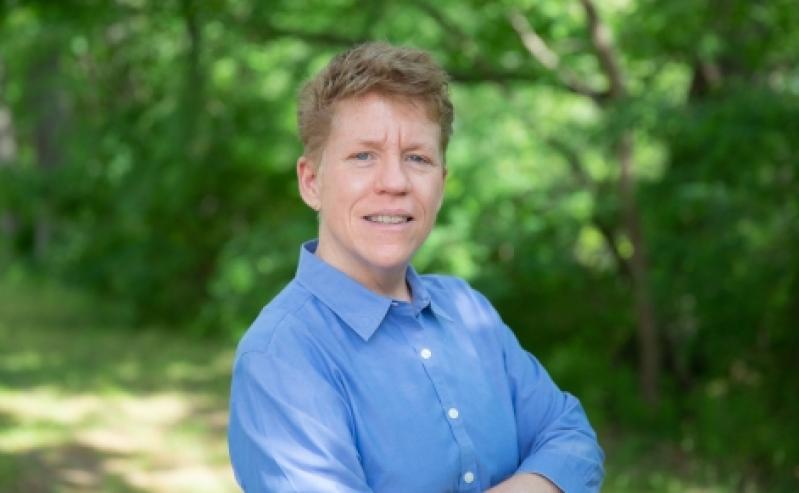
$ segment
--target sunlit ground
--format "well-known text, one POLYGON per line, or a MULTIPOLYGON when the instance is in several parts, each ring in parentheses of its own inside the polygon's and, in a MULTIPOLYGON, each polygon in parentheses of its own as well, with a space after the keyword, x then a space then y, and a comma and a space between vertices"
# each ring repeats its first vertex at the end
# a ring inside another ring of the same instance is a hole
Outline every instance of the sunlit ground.
POLYGON ((15 467, 20 476, 10 485, 19 491, 49 491, 57 484, 56 491, 231 491, 234 487, 228 476, 225 450, 221 441, 214 438, 214 433, 222 433, 225 421, 224 413, 216 411, 208 412, 208 403, 188 393, 172 392, 107 396, 85 395, 64 395, 51 389, 43 388, 27 392, 4 391, 0 396, 0 410, 10 427, 0 435, 0 448, 5 468, 15 467), (7 464, 8 456, 13 456, 14 460, 7 464))
MULTIPOLYGON (((102 304, 60 288, 12 284, 0 279, 0 492, 238 492, 229 467, 225 439, 227 395, 233 344, 195 339, 161 329, 134 330, 116 325, 102 304)), ((603 444, 608 455, 605 492, 723 493, 767 491, 742 475, 725 475, 672 444, 657 442, 634 435, 602 430, 603 444)))
POLYGON ((233 348, 155 330, 137 331, 97 323, 87 312, 87 300, 47 288, 37 292, 0 287, 0 480, 0 492, 82 492, 87 491, 146 492, 237 492, 229 467, 225 442, 227 385, 233 348))

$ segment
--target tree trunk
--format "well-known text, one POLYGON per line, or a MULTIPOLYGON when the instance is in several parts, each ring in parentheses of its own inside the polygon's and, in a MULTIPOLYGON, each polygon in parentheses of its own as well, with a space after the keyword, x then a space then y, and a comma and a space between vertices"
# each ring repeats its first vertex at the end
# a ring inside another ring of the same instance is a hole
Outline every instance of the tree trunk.
POLYGON ((620 166, 619 190, 622 206, 622 218, 625 229, 633 248, 629 263, 637 324, 637 330, 640 382, 642 393, 646 402, 653 406, 657 405, 659 397, 660 351, 655 313, 649 285, 649 270, 645 243, 640 224, 640 214, 637 203, 633 173, 633 135, 628 131, 622 135, 618 142, 616 151, 620 166))
POLYGON ((201 65, 201 57, 203 46, 202 30, 198 16, 198 4, 193 0, 182 0, 181 9, 188 42, 188 48, 184 76, 184 90, 182 96, 180 109, 182 118, 179 140, 186 150, 191 164, 201 156, 203 152, 200 136, 201 124, 201 114, 204 103, 204 76, 201 65))
MULTIPOLYGON (((641 391, 645 400, 653 407, 658 404, 659 392, 660 352, 656 319, 648 278, 649 269, 646 257, 645 243, 640 224, 640 213, 637 203, 633 173, 633 144, 632 131, 628 129, 623 132, 615 144, 620 173, 619 182, 622 207, 622 222, 633 248, 629 263, 637 326, 637 335, 639 350, 639 367, 641 391)), ((593 0, 580 0, 585 11, 591 39, 599 64, 608 80, 609 104, 618 104, 624 101, 628 94, 624 72, 607 25, 603 23, 593 0)))
POLYGON ((66 115, 65 94, 59 86, 60 63, 58 46, 54 43, 47 47, 38 60, 33 63, 28 75, 30 106, 33 110, 33 137, 38 166, 42 172, 44 187, 40 192, 34 235, 34 257, 42 260, 46 255, 53 231, 52 207, 47 188, 52 171, 62 163, 61 139, 66 115))
MULTIPOLYGON (((10 109, 4 101, 0 100, 0 167, 10 166, 13 165, 17 157, 17 143, 14 125, 13 115, 10 109)), ((15 234, 17 227, 17 219, 11 211, 5 210, 0 210, 0 237, 5 238, 11 238, 15 234)), ((5 94, 3 90, 5 78, 4 65, 0 59, 0 95, 5 94)))

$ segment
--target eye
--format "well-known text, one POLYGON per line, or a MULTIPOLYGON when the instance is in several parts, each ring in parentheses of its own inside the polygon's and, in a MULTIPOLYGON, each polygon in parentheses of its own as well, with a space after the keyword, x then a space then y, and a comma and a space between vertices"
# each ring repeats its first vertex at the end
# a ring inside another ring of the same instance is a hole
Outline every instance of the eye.
POLYGON ((433 161, 426 157, 422 155, 418 154, 409 154, 406 158, 416 163, 423 164, 432 165, 433 161))
POLYGON ((372 153, 368 152, 359 152, 352 155, 352 159, 363 161, 368 160, 372 157, 372 153))

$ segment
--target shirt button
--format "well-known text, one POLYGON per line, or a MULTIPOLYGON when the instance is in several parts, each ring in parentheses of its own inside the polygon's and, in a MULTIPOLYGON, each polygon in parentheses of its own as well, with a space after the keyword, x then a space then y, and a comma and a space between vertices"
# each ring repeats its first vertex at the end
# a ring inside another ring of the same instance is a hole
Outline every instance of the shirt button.
POLYGON ((448 410, 448 414, 449 418, 453 419, 453 420, 458 418, 459 416, 459 410, 453 407, 448 410))
POLYGON ((432 354, 431 350, 427 348, 423 348, 420 352, 420 356, 424 359, 430 359, 432 355, 432 354))
POLYGON ((470 471, 468 471, 463 475, 463 479, 465 483, 469 484, 473 482, 475 478, 474 474, 470 471))

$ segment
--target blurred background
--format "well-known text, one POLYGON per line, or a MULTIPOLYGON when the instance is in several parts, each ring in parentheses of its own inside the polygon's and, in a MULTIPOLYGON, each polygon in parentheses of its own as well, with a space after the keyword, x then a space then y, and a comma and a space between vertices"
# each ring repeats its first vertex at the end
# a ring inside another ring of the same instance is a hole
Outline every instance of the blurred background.
POLYGON ((414 263, 419 270, 460 275, 488 295, 528 349, 538 355, 562 387, 581 398, 607 452, 607 492, 799 492, 799 8, 794 0, 422 0, 398 1, 308 0, 0 0, 0 492, 114 492, 236 491, 227 461, 225 434, 229 370, 236 341, 262 307, 293 276, 300 243, 316 234, 315 216, 298 199, 294 167, 301 150, 295 130, 295 91, 336 52, 365 40, 384 40, 428 49, 450 71, 456 112, 455 132, 448 155, 450 171, 440 222, 414 263))

